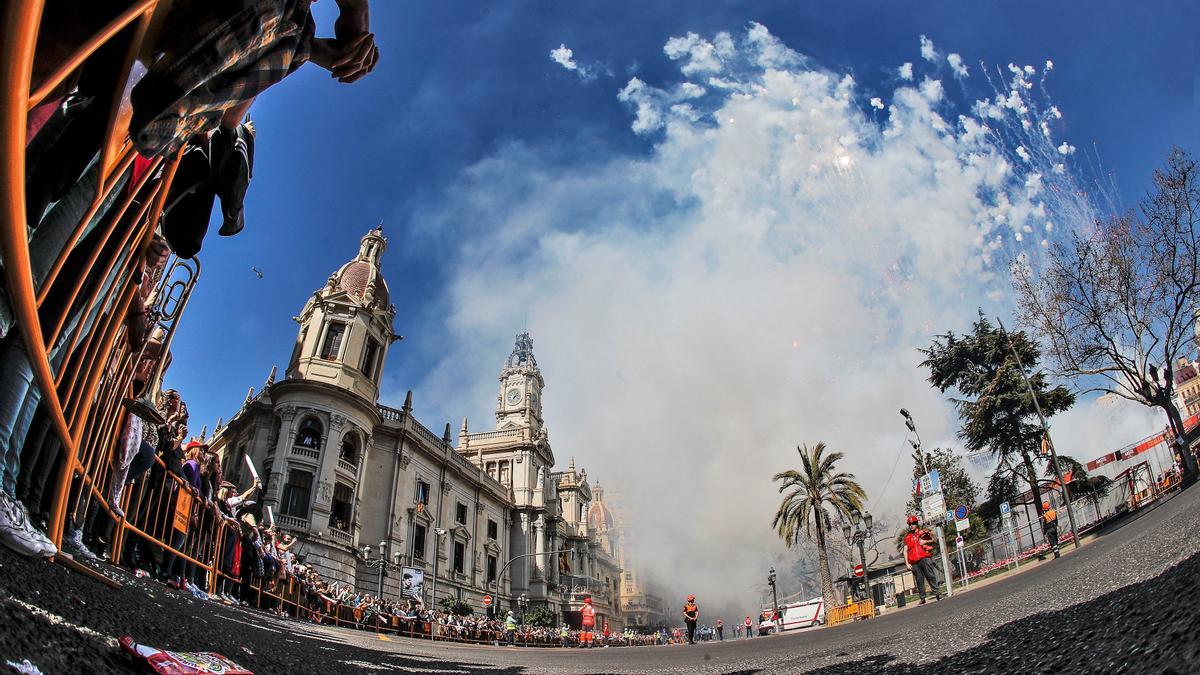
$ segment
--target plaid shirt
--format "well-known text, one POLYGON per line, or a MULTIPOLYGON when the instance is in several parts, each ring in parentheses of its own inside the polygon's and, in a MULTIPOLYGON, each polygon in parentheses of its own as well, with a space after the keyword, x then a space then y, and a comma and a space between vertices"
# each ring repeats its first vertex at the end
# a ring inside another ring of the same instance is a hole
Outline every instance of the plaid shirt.
POLYGON ((307 62, 316 25, 309 11, 312 0, 195 0, 173 10, 159 43, 169 46, 131 93, 133 112, 129 133, 138 151, 145 156, 168 155, 178 151, 193 135, 215 130, 225 111, 261 93, 307 62))

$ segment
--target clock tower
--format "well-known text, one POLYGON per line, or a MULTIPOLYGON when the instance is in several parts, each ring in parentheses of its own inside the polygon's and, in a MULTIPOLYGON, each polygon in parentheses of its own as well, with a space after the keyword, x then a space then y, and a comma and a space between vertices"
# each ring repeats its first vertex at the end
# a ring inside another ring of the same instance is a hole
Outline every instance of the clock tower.
POLYGON ((497 429, 501 430, 524 427, 529 427, 535 436, 543 426, 541 393, 544 386, 544 380, 533 353, 533 342, 527 331, 523 332, 516 336, 514 349, 508 357, 500 374, 500 390, 496 408, 497 429))

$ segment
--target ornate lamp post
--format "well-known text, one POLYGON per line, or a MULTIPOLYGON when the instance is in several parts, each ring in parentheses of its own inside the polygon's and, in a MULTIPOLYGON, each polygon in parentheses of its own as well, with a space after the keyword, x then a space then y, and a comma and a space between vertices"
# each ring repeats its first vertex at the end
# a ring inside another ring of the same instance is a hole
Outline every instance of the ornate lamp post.
POLYGON ((780 631, 780 614, 777 596, 776 571, 772 566, 768 573, 768 583, 771 587, 773 603, 772 619, 776 626, 776 631, 780 631))
POLYGON ((529 605, 529 600, 526 594, 522 593, 517 599, 517 604, 520 610, 520 623, 523 627, 525 623, 525 617, 526 611, 529 605))
POLYGON ((379 557, 373 559, 370 557, 372 548, 370 545, 365 545, 362 550, 363 560, 364 565, 369 568, 378 570, 379 583, 378 584, 378 596, 381 600, 384 596, 384 582, 389 570, 399 569, 401 561, 401 553, 395 552, 393 560, 389 561, 387 554, 387 542, 382 540, 379 544, 379 557))
POLYGON ((865 599, 868 595, 867 564, 865 558, 865 541, 872 528, 873 518, 869 512, 854 513, 853 522, 843 522, 842 527, 842 532, 848 544, 857 545, 863 570, 863 577, 860 587, 860 599, 865 599))

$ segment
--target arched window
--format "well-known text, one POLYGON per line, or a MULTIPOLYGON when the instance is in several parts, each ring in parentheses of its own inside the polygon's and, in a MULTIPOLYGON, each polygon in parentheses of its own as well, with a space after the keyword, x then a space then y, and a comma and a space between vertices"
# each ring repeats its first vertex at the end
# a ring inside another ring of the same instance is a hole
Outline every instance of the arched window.
POLYGON ((321 424, 316 418, 307 417, 301 425, 295 439, 295 445, 315 449, 319 446, 320 440, 323 432, 323 428, 321 424))
POLYGON ((358 441, 355 434, 351 433, 345 436, 342 440, 340 448, 340 459, 353 464, 357 465, 359 456, 358 441))

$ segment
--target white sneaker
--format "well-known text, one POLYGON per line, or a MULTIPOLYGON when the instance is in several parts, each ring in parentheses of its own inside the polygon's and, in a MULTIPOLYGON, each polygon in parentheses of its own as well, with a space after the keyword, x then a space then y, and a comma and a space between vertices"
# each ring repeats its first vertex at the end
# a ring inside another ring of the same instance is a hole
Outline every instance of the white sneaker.
POLYGON ((31 529, 21 509, 17 508, 15 499, 0 490, 0 542, 17 552, 28 557, 51 557, 54 553, 52 543, 48 547, 42 539, 32 534, 31 529))
POLYGON ((75 558, 90 562, 96 560, 97 556, 83 544, 81 531, 77 529, 71 529, 64 537, 63 544, 63 548, 75 558))
POLYGON ((54 555, 58 552, 51 539, 43 532, 35 526, 29 516, 28 511, 24 503, 17 500, 13 500, 14 508, 18 510, 26 525, 26 529, 32 536, 36 540, 40 541, 48 552, 47 557, 54 555))

